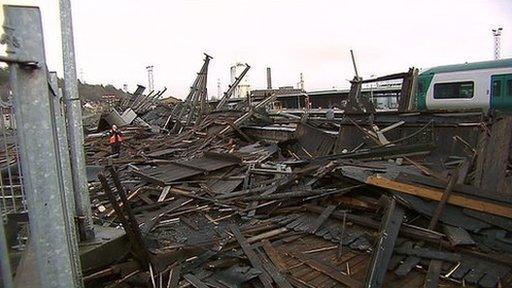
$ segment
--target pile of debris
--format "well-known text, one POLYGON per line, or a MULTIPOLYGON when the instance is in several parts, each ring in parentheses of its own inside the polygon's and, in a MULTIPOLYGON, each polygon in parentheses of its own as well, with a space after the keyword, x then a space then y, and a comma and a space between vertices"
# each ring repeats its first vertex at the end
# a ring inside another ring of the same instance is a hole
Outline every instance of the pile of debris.
POLYGON ((85 280, 88 286, 129 287, 427 287, 472 285, 486 287, 508 287, 512 282, 512 237, 512 203, 510 177, 511 117, 488 118, 479 113, 412 113, 348 114, 342 119, 307 119, 285 114, 269 115, 264 108, 275 99, 270 97, 250 108, 195 115, 193 121, 173 125, 176 134, 159 134, 146 128, 133 127, 123 128, 127 137, 120 158, 109 158, 106 140, 90 136, 86 140, 88 163, 107 167, 90 186, 95 220, 103 226, 124 227, 131 246, 130 254, 104 270, 86 271, 85 280))

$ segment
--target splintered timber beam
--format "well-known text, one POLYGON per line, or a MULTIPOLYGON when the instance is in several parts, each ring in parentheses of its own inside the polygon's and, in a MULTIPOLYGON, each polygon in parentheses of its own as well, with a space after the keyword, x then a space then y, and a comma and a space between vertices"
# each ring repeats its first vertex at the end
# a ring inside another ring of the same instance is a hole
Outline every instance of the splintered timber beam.
POLYGON ((404 214, 404 210, 398 205, 394 199, 390 199, 385 215, 381 223, 381 226, 379 230, 379 239, 375 246, 371 261, 367 271, 368 271, 365 283, 365 287, 382 287, 385 275, 386 274, 389 261, 393 253, 394 246, 401 226, 404 214))
MULTIPOLYGON (((256 113, 260 108, 264 107, 269 104, 275 100, 277 96, 273 94, 259 103, 249 111, 233 122, 233 127, 238 127, 256 113)), ((222 135, 232 130, 232 126, 228 125, 222 130, 217 134, 222 135)))
POLYGON ((283 258, 277 250, 272 245, 269 241, 265 239, 266 240, 262 240, 262 247, 269 258, 276 267, 277 268, 279 272, 283 273, 287 270, 286 265, 283 258))
POLYGON ((208 146, 216 137, 221 136, 235 129, 233 128, 235 127, 239 127, 246 121, 252 117, 259 109, 264 107, 272 102, 277 98, 276 94, 272 94, 263 100, 250 110, 232 123, 233 124, 227 125, 226 126, 226 127, 216 134, 212 135, 208 140, 204 142, 202 146, 197 149, 199 150, 203 149, 207 146, 208 146))
POLYGON ((266 270, 269 275, 274 281, 279 288, 293 288, 293 287, 288 281, 282 274, 283 273, 279 272, 277 267, 272 264, 267 258, 263 252, 258 251, 258 255, 260 259, 264 269, 266 270))
POLYGON ((108 180, 105 175, 99 173, 98 177, 101 183, 103 189, 123 226, 130 242, 132 246, 132 250, 135 257, 144 268, 149 263, 151 263, 149 252, 146 247, 140 230, 138 226, 138 223, 132 211, 124 190, 115 170, 111 166, 110 172, 118 195, 123 206, 121 207, 116 198, 116 196, 111 188, 108 180))
POLYGON ((312 226, 308 229, 308 233, 312 233, 312 234, 316 233, 316 232, 329 217, 334 211, 336 208, 336 206, 334 205, 329 205, 321 214, 316 220, 316 221, 312 223, 312 226))
MULTIPOLYGON (((400 232, 403 236, 439 244, 443 236, 443 234, 433 231, 415 226, 407 224, 403 224, 401 228, 400 232)), ((356 224, 374 229, 379 229, 380 223, 376 221, 369 217, 347 213, 346 214, 346 220, 356 224)), ((305 204, 303 207, 308 211, 313 212, 319 214, 323 212, 325 208, 309 204, 305 204)), ((343 220, 345 213, 338 211, 334 211, 330 217, 339 220, 343 220)))
POLYGON ((402 254, 412 256, 423 258, 438 260, 453 262, 461 261, 461 257, 460 254, 448 252, 432 250, 430 249, 419 247, 401 247, 394 249, 398 254, 402 254))
POLYGON ((190 92, 184 102, 176 106, 168 120, 167 119, 166 127, 169 125, 171 118, 175 120, 175 123, 171 131, 173 132, 177 132, 181 129, 182 121, 185 121, 185 125, 189 125, 194 118, 194 115, 196 120, 200 119, 205 111, 207 103, 206 104, 208 65, 212 57, 205 53, 205 57, 204 62, 194 82, 191 87, 190 92), (197 109, 198 103, 200 107, 197 109), (200 111, 196 113, 196 109, 200 111))
POLYGON ((197 288, 208 288, 208 286, 197 277, 195 275, 191 274, 186 274, 182 277, 193 286, 197 288))
POLYGON ((442 214, 447 201, 448 201, 451 193, 457 180, 457 174, 455 174, 450 177, 449 183, 443 193, 429 224, 428 229, 433 230, 435 230, 438 221, 442 214))
POLYGON ((355 279, 347 275, 342 273, 337 269, 336 269, 331 266, 319 261, 316 259, 303 253, 289 251, 286 253, 306 264, 312 268, 326 275, 347 286, 352 288, 356 288, 363 287, 362 283, 355 279))
MULTIPOLYGON (((246 201, 255 200, 257 201, 262 200, 279 200, 283 199, 288 200, 291 198, 298 198, 310 196, 325 196, 335 194, 342 194, 347 193, 356 188, 362 187, 365 184, 361 184, 343 188, 326 191, 320 191, 316 190, 308 191, 298 191, 278 193, 266 195, 253 196, 245 197, 246 201)), ((334 209, 328 213, 330 214, 335 210, 334 209)))
POLYGON ((153 96, 155 91, 153 91, 155 90, 151 91, 146 95, 140 95, 140 97, 131 104, 129 108, 132 108, 133 110, 137 110, 140 105, 145 102, 148 98, 153 96))
POLYGON ((443 262, 439 260, 431 260, 429 266, 427 274, 425 277, 424 288, 434 288, 438 287, 439 279, 443 262))
MULTIPOLYGON (((253 267, 261 271, 263 271, 263 265, 261 261, 256 254, 252 249, 250 245, 242 234, 239 229, 236 225, 233 224, 229 227, 237 241, 253 267)), ((270 277, 267 273, 262 272, 258 277, 265 288, 272 288, 272 281, 270 277)))
POLYGON ((135 91, 132 95, 132 97, 125 102, 124 100, 123 102, 123 106, 131 106, 134 102, 138 100, 138 99, 143 93, 146 88, 145 87, 141 85, 137 85, 137 87, 135 91))
POLYGON ((157 102, 160 98, 167 90, 166 86, 162 91, 161 91, 155 94, 152 98, 139 108, 138 107, 138 111, 140 111, 144 112, 157 102))
POLYGON ((241 73, 229 87, 229 88, 224 94, 222 98, 217 105, 215 110, 222 110, 239 84, 250 68, 249 64, 245 64, 246 66, 242 72, 241 73))
MULTIPOLYGON (((375 176, 369 176, 366 181, 366 183, 380 187, 389 189, 408 194, 413 195, 437 201, 442 201, 443 191, 441 190, 412 185, 391 180, 383 177, 375 176)), ((466 197, 460 195, 452 194, 447 201, 447 203, 458 206, 471 209, 478 211, 510 218, 512 218, 512 208, 509 206, 502 205, 466 197)))
POLYGON ((207 81, 208 69, 209 61, 213 58, 207 54, 205 54, 204 64, 199 74, 198 73, 199 82, 198 86, 194 87, 193 90, 195 90, 194 97, 187 118, 186 125, 189 125, 192 121, 192 120, 196 121, 196 122, 202 118, 203 113, 205 113, 207 97, 207 81), (196 108, 198 111, 197 113, 195 112, 196 108))

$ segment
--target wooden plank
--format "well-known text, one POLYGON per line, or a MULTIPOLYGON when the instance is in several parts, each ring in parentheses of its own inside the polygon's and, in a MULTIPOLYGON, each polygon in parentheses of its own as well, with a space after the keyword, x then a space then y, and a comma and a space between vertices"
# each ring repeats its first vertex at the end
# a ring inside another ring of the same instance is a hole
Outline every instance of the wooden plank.
POLYGON ((441 199, 438 203, 438 204, 429 224, 428 229, 431 230, 435 230, 435 228, 439 219, 443 212, 444 208, 446 204, 449 199, 451 193, 457 180, 457 174, 455 174, 451 176, 447 186, 442 195, 441 199))
POLYGON ((365 199, 361 199, 355 198, 351 196, 333 196, 334 200, 338 203, 343 205, 344 206, 349 207, 355 210, 372 211, 377 211, 380 207, 374 202, 366 201, 365 199))
POLYGON ((179 219, 188 226, 197 231, 199 230, 199 228, 197 224, 187 217, 183 216, 180 216, 179 219))
POLYGON ((497 191, 504 194, 504 196, 510 196, 511 194, 510 188, 506 179, 507 169, 509 162, 509 155, 512 136, 512 117, 507 116, 492 125, 490 138, 487 144, 486 150, 484 155, 478 155, 481 157, 485 157, 483 163, 482 176, 480 186, 486 190, 497 191))
POLYGON ((268 273, 272 278, 279 288, 293 288, 289 282, 287 280, 270 261, 266 258, 264 253, 260 252, 259 251, 259 256, 261 260, 263 267, 268 273))
POLYGON ((329 205, 321 214, 309 228, 307 231, 309 233, 313 234, 317 232, 317 231, 322 225, 329 217, 334 211, 336 208, 336 206, 334 205, 329 205))
POLYGON ((451 226, 447 225, 443 225, 443 231, 446 235, 452 246, 463 245, 474 245, 476 244, 469 234, 465 229, 458 227, 451 226))
MULTIPOLYGON (((400 234, 404 236, 425 241, 429 241, 439 243, 439 240, 445 235, 439 233, 422 228, 407 224, 402 226, 400 230, 400 234)), ((346 213, 346 220, 353 223, 366 227, 375 229, 379 229, 380 223, 366 216, 357 215, 348 213, 346 213)), ((302 205, 308 211, 320 214, 324 208, 322 207, 309 204, 302 205)), ((340 211, 336 211, 330 216, 339 220, 343 220, 344 216, 344 213, 340 211)))
POLYGON ((134 170, 130 172, 136 176, 141 178, 146 181, 160 186, 165 186, 165 182, 161 180, 155 178, 150 175, 147 174, 140 171, 134 170))
POLYGON ((491 215, 484 213, 468 209, 462 209, 464 214, 482 221, 496 226, 506 230, 510 232, 512 232, 512 221, 504 217, 497 216, 495 215, 491 215))
POLYGON ((180 278, 182 266, 181 265, 181 264, 171 269, 167 286, 169 288, 177 288, 180 278))
POLYGON ((162 192, 159 197, 157 201, 157 202, 161 202, 164 201, 170 190, 171 186, 165 186, 162 191, 162 192))
POLYGON ((294 287, 301 288, 318 288, 313 286, 312 286, 306 283, 300 279, 294 276, 290 275, 288 277, 289 281, 293 284, 294 287))
POLYGON ((154 203, 154 201, 150 199, 147 195, 143 194, 139 194, 138 197, 147 204, 150 205, 154 203))
POLYGON ((476 152, 476 156, 474 176, 474 186, 481 187, 482 175, 483 175, 484 163, 486 158, 486 154, 488 143, 490 137, 488 132, 489 130, 485 123, 482 123, 481 132, 479 133, 476 152))
MULTIPOLYGON (((512 197, 506 197, 502 194, 500 194, 495 191, 484 190, 475 186, 457 183, 454 187, 453 192, 459 193, 463 195, 476 197, 485 199, 486 200, 491 200, 512 204, 512 197)), ((418 184, 434 188, 444 189, 447 185, 447 181, 442 181, 426 176, 401 172, 400 172, 395 180, 401 182, 406 182, 412 184, 418 184)))
MULTIPOLYGON (((143 190, 141 186, 134 191, 130 193, 127 197, 128 200, 130 200, 137 196, 143 190)), ((112 208, 106 215, 107 217, 111 217, 115 212, 116 211, 112 208)), ((119 206, 122 207, 123 205, 123 203, 119 203, 119 206)))
POLYGON ((388 270, 392 270, 396 269, 401 262, 407 256, 396 254, 394 254, 390 260, 387 268, 388 270))
POLYGON ((279 272, 284 273, 287 269, 285 263, 282 257, 279 252, 272 245, 268 240, 263 240, 262 243, 263 250, 264 250, 266 254, 272 262, 275 265, 279 272))
POLYGON ((465 185, 464 184, 468 175, 470 171, 471 165, 473 161, 469 161, 468 159, 464 159, 464 161, 460 166, 457 179, 457 184, 461 185, 465 185))
MULTIPOLYGON (((118 218, 122 223, 131 245, 133 253, 137 261, 144 267, 150 262, 149 252, 147 250, 137 223, 134 219, 131 210, 126 210, 130 207, 128 203, 128 208, 125 207, 121 208, 111 188, 107 179, 103 174, 99 174, 98 177, 102 185, 103 189, 108 197, 116 213, 118 218)), ((118 195, 122 195, 124 192, 124 190, 118 190, 118 195)), ((126 197, 123 197, 121 203, 127 203, 126 197)))
POLYGON ((430 262, 428 271, 426 276, 425 277, 424 288, 438 288, 439 278, 443 262, 439 260, 431 260, 430 262))
POLYGON ((382 287, 389 262, 393 253, 393 249, 402 224, 404 214, 404 210, 398 205, 394 199, 388 201, 387 208, 379 230, 379 237, 377 242, 373 248, 372 258, 369 264, 365 281, 365 287, 382 287))
POLYGON ((453 262, 457 262, 461 260, 460 254, 448 252, 431 250, 426 248, 418 247, 403 247, 395 248, 395 252, 401 254, 418 257, 423 258, 433 259, 446 261, 453 262))
MULTIPOLYGON (((394 190, 399 192, 417 196, 428 199, 440 201, 442 197, 443 191, 439 190, 422 187, 399 182, 377 176, 369 176, 366 181, 366 183, 380 187, 394 190)), ((450 204, 466 208, 469 208, 478 211, 510 218, 512 218, 512 208, 507 206, 469 198, 459 195, 454 194, 446 201, 450 204)))
POLYGON ((285 227, 281 227, 281 228, 271 230, 258 235, 252 236, 254 237, 247 238, 247 242, 252 244, 252 243, 260 241, 264 239, 270 238, 281 234, 288 231, 289 230, 285 227))
POLYGON ((209 288, 207 285, 198 278, 192 274, 187 274, 182 277, 193 286, 197 288, 209 288))
POLYGON ((245 238, 241 233, 239 229, 235 224, 230 225, 230 229, 245 254, 253 267, 262 271, 263 271, 258 277, 262 283, 264 287, 268 288, 272 288, 272 281, 268 275, 268 274, 264 272, 262 264, 260 260, 252 249, 250 245, 245 238))
POLYGON ((414 256, 408 256, 398 267, 394 272, 396 276, 402 277, 408 274, 412 269, 418 265, 421 260, 421 258, 414 256))
POLYGON ((362 283, 359 281, 340 272, 336 269, 304 254, 290 251, 286 252, 291 256, 296 258, 303 262, 314 269, 326 275, 347 286, 352 287, 363 287, 362 283))

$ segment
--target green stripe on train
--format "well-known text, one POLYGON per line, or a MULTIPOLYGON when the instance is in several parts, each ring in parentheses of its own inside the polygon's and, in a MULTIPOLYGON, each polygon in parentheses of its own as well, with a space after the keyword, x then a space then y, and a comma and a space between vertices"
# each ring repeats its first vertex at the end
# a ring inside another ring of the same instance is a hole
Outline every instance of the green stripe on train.
POLYGON ((425 74, 423 73, 418 76, 418 81, 417 98, 416 96, 418 110, 427 110, 426 103, 426 97, 428 89, 432 81, 434 74, 432 73, 425 74))

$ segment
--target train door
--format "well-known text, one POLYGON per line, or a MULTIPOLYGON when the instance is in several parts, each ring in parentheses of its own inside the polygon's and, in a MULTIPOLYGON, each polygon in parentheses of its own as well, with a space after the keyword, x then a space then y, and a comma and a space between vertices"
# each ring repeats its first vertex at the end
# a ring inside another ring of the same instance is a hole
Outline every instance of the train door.
POLYGON ((501 75, 492 75, 491 78, 491 107, 498 110, 512 110, 512 74, 503 74, 501 75))

